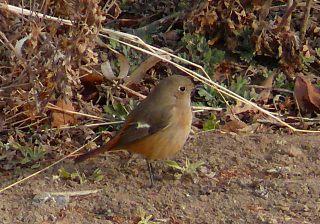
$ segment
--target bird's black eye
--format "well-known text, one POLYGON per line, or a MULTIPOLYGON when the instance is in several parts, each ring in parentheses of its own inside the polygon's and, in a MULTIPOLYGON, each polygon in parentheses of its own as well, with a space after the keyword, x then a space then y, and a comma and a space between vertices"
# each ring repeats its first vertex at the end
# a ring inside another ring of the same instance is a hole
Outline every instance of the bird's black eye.
POLYGON ((178 88, 180 89, 179 90, 182 92, 184 92, 186 89, 186 87, 182 86, 178 88))

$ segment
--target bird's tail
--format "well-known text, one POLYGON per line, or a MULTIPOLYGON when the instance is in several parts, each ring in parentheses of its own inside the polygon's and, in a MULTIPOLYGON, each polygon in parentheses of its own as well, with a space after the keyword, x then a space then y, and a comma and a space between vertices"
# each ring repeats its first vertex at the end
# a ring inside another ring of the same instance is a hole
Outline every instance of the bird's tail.
POLYGON ((101 146, 101 147, 83 154, 75 158, 74 160, 76 164, 82 162, 87 159, 95 157, 102 153, 103 153, 112 149, 116 143, 117 143, 120 136, 119 134, 118 136, 116 136, 112 139, 106 144, 101 146))

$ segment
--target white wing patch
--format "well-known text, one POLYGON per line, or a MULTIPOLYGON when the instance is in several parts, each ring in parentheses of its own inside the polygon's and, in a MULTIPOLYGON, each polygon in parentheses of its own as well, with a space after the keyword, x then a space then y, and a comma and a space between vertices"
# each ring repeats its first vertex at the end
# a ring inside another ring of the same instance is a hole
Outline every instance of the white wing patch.
POLYGON ((140 129, 149 129, 150 127, 150 125, 148 123, 140 122, 135 123, 137 124, 137 127, 135 128, 140 129))

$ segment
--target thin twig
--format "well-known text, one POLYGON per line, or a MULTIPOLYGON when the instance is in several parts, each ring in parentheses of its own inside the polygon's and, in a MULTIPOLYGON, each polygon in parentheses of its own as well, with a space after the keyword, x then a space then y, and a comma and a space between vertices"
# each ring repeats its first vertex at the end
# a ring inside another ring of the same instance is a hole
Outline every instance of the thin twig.
MULTIPOLYGON (((280 23, 277 28, 273 31, 274 35, 278 35, 278 34, 282 29, 288 21, 288 19, 291 15, 293 11, 294 11, 298 4, 298 1, 297 0, 293 0, 293 4, 288 8, 283 17, 280 23)), ((289 6, 289 3, 288 4, 289 6)))
POLYGON ((49 104, 46 106, 48 109, 51 109, 59 111, 63 113, 66 113, 74 115, 78 115, 92 118, 98 120, 104 120, 103 118, 92 115, 86 114, 80 112, 72 111, 64 109, 61 108, 51 103, 47 103, 49 104))
POLYGON ((263 86, 255 85, 244 85, 248 88, 263 89, 270 89, 272 91, 276 91, 288 93, 293 94, 293 91, 279 88, 272 88, 263 86))
POLYGON ((305 36, 309 20, 310 16, 310 12, 312 0, 307 0, 306 5, 306 9, 304 15, 303 21, 302 22, 300 35, 300 39, 303 40, 305 39, 305 36))

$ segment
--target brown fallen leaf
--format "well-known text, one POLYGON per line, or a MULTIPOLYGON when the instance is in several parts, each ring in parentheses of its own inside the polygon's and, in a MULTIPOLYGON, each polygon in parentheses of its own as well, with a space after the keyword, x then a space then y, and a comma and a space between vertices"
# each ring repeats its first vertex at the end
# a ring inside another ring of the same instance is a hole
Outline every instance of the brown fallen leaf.
MULTIPOLYGON (((148 58, 143 62, 142 62, 136 70, 130 74, 130 76, 125 79, 125 85, 127 86, 132 83, 136 84, 140 82, 143 77, 145 76, 147 71, 154 66, 159 62, 163 60, 160 60, 162 59, 152 56, 148 58)), ((171 57, 168 55, 159 52, 159 55, 161 55, 166 58, 166 59, 171 60, 171 57)))
POLYGON ((294 95, 299 106, 303 113, 311 113, 315 111, 320 114, 320 87, 318 87, 314 85, 305 77, 303 77, 297 76, 295 82, 294 91, 294 95))
POLYGON ((220 64, 216 65, 213 65, 215 69, 214 76, 214 81, 219 82, 223 82, 224 80, 229 78, 231 74, 231 67, 229 62, 225 60, 223 60, 220 64))
POLYGON ((224 125, 223 125, 222 129, 223 131, 232 132, 238 132, 239 129, 242 129, 246 127, 246 124, 243 122, 239 120, 232 120, 228 122, 224 125))
POLYGON ((96 42, 102 47, 106 48, 116 56, 118 60, 120 70, 118 76, 116 76, 112 69, 111 65, 109 60, 105 60, 102 64, 101 62, 101 70, 103 75, 109 80, 111 80, 122 79, 128 75, 129 69, 130 67, 128 58, 123 54, 110 47, 101 40, 100 38, 96 38, 96 42))
POLYGON ((177 41, 179 38, 179 34, 177 30, 171 30, 167 32, 166 32, 162 35, 168 42, 168 40, 171 41, 169 40, 173 41, 177 41))
POLYGON ((71 111, 75 111, 75 110, 72 103, 69 99, 64 99, 61 97, 60 97, 57 102, 56 105, 57 107, 61 108, 61 111, 54 111, 52 115, 52 121, 51 123, 52 127, 58 127, 62 125, 69 124, 75 124, 77 121, 77 117, 76 115, 65 112, 62 111, 66 110, 71 111))
POLYGON ((260 102, 267 103, 268 99, 269 99, 273 84, 273 81, 275 74, 272 74, 272 75, 268 77, 262 82, 260 86, 267 87, 261 91, 259 95, 257 100, 260 102))
POLYGON ((237 101, 236 105, 233 106, 233 105, 229 107, 228 108, 226 113, 236 114, 235 115, 243 113, 248 112, 255 114, 259 112, 259 110, 255 107, 249 104, 244 103, 238 100, 237 101))

